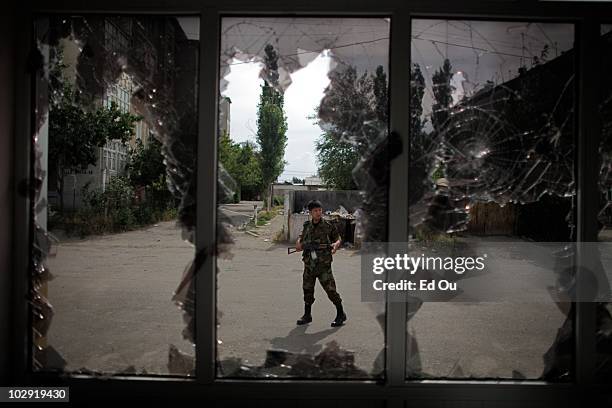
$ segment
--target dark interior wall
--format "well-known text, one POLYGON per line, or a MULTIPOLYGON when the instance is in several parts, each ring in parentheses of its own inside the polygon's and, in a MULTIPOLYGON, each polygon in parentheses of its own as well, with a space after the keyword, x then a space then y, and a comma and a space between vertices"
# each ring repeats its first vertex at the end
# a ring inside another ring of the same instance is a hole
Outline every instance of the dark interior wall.
POLYGON ((9 336, 11 331, 9 327, 11 305, 10 298, 11 248, 12 220, 12 186, 11 178, 13 165, 12 158, 13 146, 12 141, 14 117, 14 66, 10 61, 15 61, 14 34, 14 14, 9 7, 9 13, 0 14, 0 152, 0 384, 7 384, 9 374, 9 336))

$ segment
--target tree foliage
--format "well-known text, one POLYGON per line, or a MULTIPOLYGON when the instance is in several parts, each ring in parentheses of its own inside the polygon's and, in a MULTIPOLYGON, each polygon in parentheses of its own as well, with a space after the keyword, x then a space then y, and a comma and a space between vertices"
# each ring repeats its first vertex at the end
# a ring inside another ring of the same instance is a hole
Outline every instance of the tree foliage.
POLYGON ((101 106, 81 98, 81 93, 76 91, 72 83, 63 74, 68 67, 63 61, 63 47, 54 47, 50 56, 49 88, 50 94, 49 119, 49 169, 56 174, 57 190, 60 200, 60 211, 63 212, 64 207, 63 198, 65 173, 85 169, 90 165, 95 165, 98 159, 98 149, 104 146, 108 141, 117 140, 124 143, 133 135, 135 122, 142 118, 128 113, 122 113, 113 102, 110 107, 101 106))
POLYGON ((425 81, 419 65, 414 63, 411 69, 410 98, 410 116, 409 181, 410 190, 409 199, 409 204, 413 204, 418 201, 424 193, 424 181, 427 177, 429 157, 426 153, 430 150, 432 144, 430 135, 425 134, 423 130, 426 121, 422 118, 423 110, 422 102, 425 90, 425 81))
MULTIPOLYGON (((257 142, 260 148, 260 167, 263 184, 269 191, 271 183, 275 181, 282 172, 286 163, 283 159, 287 142, 287 121, 283 110, 284 98, 280 92, 273 87, 278 78, 277 68, 278 55, 272 46, 268 44, 265 48, 266 55, 265 60, 267 76, 271 81, 266 80, 262 86, 257 117, 257 142)), ((271 191, 268 193, 268 209, 271 204, 271 191)))
POLYGON ((364 123, 369 123, 376 119, 376 102, 372 77, 366 72, 359 76, 354 66, 348 66, 345 70, 330 72, 331 83, 318 109, 319 122, 324 125, 327 130, 325 137, 332 137, 339 141, 343 139, 354 144, 358 152, 368 149, 368 137, 364 133, 364 123))
POLYGON ((425 90, 425 80, 418 64, 413 64, 411 71, 411 80, 410 89, 411 93, 410 98, 410 121, 412 141, 415 137, 420 138, 424 124, 422 117, 423 110, 422 101, 425 90))
POLYGON ((449 109, 452 103, 452 93, 455 89, 451 84, 451 80, 453 76, 452 70, 452 66, 449 60, 445 59, 442 66, 432 75, 433 89, 435 102, 432 106, 432 124, 435 130, 439 131, 448 119, 449 115, 449 109))
POLYGON ((322 134, 316 144, 316 149, 318 153, 318 172, 325 184, 331 188, 345 190, 358 189, 353 176, 353 171, 373 141, 380 136, 380 132, 386 129, 388 122, 388 94, 387 77, 382 66, 378 66, 374 74, 365 73, 358 75, 355 67, 350 66, 344 70, 332 73, 332 86, 326 91, 326 95, 318 109, 320 121, 328 130, 322 134))
POLYGON ((388 111, 388 88, 387 77, 382 66, 378 66, 374 75, 371 79, 373 84, 374 104, 376 115, 376 119, 382 123, 388 123, 389 112, 388 111))
POLYGON ((325 185, 331 188, 341 190, 351 190, 358 189, 353 179, 352 172, 359 160, 359 155, 354 145, 339 140, 329 133, 324 133, 316 143, 316 149, 318 153, 318 172, 325 185))
POLYGON ((141 140, 137 140, 136 145, 130 152, 130 157, 127 166, 130 181, 133 186, 150 186, 161 179, 165 182, 166 169, 162 152, 162 145, 157 139, 151 137, 145 147, 141 140))
POLYGON ((57 177, 57 188, 60 198, 60 208, 63 212, 63 197, 64 177, 67 172, 84 169, 91 165, 95 165, 98 159, 98 148, 103 147, 109 140, 118 140, 123 143, 127 141, 133 135, 135 122, 141 118, 129 113, 122 113, 113 102, 110 107, 96 106, 88 109, 79 99, 71 84, 64 80, 59 90, 55 90, 49 112, 49 158, 50 168, 53 168, 57 177))
POLYGON ((262 178, 259 153, 253 143, 246 142, 241 144, 232 142, 228 134, 224 133, 219 140, 219 145, 218 156, 220 162, 238 186, 239 191, 236 198, 249 199, 255 199, 264 187, 262 178))

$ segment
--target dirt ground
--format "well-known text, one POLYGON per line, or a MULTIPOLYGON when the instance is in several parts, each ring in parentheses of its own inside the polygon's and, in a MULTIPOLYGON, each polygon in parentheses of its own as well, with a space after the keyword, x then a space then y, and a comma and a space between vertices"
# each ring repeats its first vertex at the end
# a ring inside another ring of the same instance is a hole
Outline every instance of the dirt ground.
MULTIPOLYGON (((184 269, 193 256, 194 248, 180 239, 180 230, 171 221, 141 230, 61 243, 57 247, 57 255, 48 262, 55 279, 49 283, 49 298, 56 311, 48 338, 49 344, 56 348, 66 361, 68 370, 86 369, 113 372, 133 365, 138 372, 167 374, 168 346, 174 343, 181 351, 193 353, 191 346, 180 336, 184 326, 181 313, 170 300, 184 269)), ((355 250, 342 249, 335 255, 333 266, 339 292, 343 298, 348 318, 346 326, 332 329, 330 323, 335 314, 333 306, 317 283, 312 325, 297 327, 294 322, 303 312, 301 285, 302 265, 299 254, 287 255, 286 246, 271 242, 283 219, 277 216, 269 225, 256 229, 256 237, 234 229, 235 243, 229 254, 218 260, 218 307, 221 315, 217 334, 219 359, 238 357, 248 364, 261 365, 269 348, 280 348, 298 352, 316 353, 332 340, 355 353, 356 366, 369 372, 373 369, 384 347, 384 334, 375 316, 385 310, 381 304, 360 302, 360 258, 355 250)), ((452 303, 426 303, 411 321, 409 331, 417 340, 423 372, 437 376, 538 377, 543 367, 542 357, 554 339, 563 317, 554 304, 452 303)))

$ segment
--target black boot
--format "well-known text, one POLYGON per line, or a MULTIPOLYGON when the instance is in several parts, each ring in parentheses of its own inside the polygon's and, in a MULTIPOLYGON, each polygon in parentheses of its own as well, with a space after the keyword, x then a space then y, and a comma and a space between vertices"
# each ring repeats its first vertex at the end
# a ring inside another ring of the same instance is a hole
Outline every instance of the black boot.
POLYGON ((343 308, 342 304, 336 304, 337 314, 334 320, 331 324, 331 327, 337 327, 342 326, 347 319, 347 317, 343 309, 343 308))
POLYGON ((311 305, 309 304, 305 304, 304 309, 304 314, 301 318, 296 321, 297 325, 304 325, 309 323, 312 322, 311 309, 311 305))

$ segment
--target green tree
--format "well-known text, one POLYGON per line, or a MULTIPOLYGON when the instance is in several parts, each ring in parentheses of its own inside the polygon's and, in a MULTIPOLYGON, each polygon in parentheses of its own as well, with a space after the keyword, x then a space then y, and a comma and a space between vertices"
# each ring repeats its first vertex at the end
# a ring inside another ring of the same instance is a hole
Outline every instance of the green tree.
POLYGON ((431 149, 432 145, 432 140, 431 135, 427 135, 423 130, 425 122, 422 118, 423 110, 422 100, 423 100, 425 88, 425 80, 418 64, 413 64, 411 71, 410 98, 410 132, 409 143, 410 147, 409 152, 409 174, 408 172, 410 190, 409 199, 409 204, 411 205, 417 202, 421 198, 425 191, 425 183, 431 158, 428 153, 431 149))
POLYGON ((260 165, 261 159, 260 154, 253 143, 247 142, 239 145, 239 150, 237 156, 237 160, 240 165, 237 178, 240 186, 241 196, 245 199, 254 199, 261 192, 264 187, 264 184, 260 165))
POLYGON ((452 103, 452 93, 455 89, 451 84, 451 80, 453 76, 452 70, 452 66, 449 60, 445 59, 443 64, 432 76, 434 98, 435 102, 432 106, 432 125, 436 131, 440 131, 442 127, 446 122, 449 117, 449 109, 452 103))
POLYGON ((359 155, 355 146, 349 143, 341 141, 331 133, 325 132, 316 143, 316 149, 318 153, 318 173, 327 187, 340 190, 351 190, 358 189, 353 179, 352 172, 358 161, 359 155))
POLYGON ((410 112, 411 140, 420 140, 424 123, 422 116, 423 111, 422 100, 424 96, 425 86, 425 81, 419 65, 414 63, 411 72, 411 81, 410 92, 411 90, 410 112))
POLYGON ((304 184, 305 180, 294 176, 292 179, 292 184, 304 184))
POLYGON ((388 94, 387 77, 382 66, 378 66, 374 74, 365 73, 358 75, 355 67, 349 66, 344 70, 332 73, 332 86, 326 91, 326 95, 318 109, 318 114, 321 124, 325 124, 328 130, 322 134, 316 144, 316 149, 318 153, 318 173, 326 185, 331 188, 346 190, 358 188, 353 176, 353 172, 361 157, 365 156, 367 151, 376 139, 380 137, 380 131, 387 128, 388 120, 388 94), (351 135, 348 141, 346 135, 351 135))
POLYGON ((218 148, 218 159, 228 173, 234 177, 235 173, 233 170, 237 163, 237 147, 231 140, 227 132, 223 132, 223 134, 219 137, 218 148))
POLYGON ((247 142, 240 144, 232 142, 228 134, 224 133, 219 139, 219 145, 218 154, 219 160, 225 169, 236 183, 238 191, 236 190, 237 198, 248 199, 254 199, 261 191, 264 186, 261 173, 260 156, 258 151, 253 143, 247 142))
POLYGON ((166 171, 161 143, 152 136, 145 147, 141 140, 137 140, 136 145, 130 152, 130 158, 127 167, 130 182, 134 186, 150 186, 161 179, 165 180, 166 171))
POLYGON ((382 66, 378 66, 373 77, 372 76, 373 91, 375 103, 375 110, 377 119, 382 122, 387 123, 388 121, 388 90, 387 77, 382 66))
POLYGON ((317 110, 320 125, 324 124, 329 130, 326 134, 340 140, 347 141, 347 136, 355 145, 359 153, 366 151, 369 147, 373 135, 365 130, 375 129, 375 126, 363 126, 377 120, 377 113, 385 111, 385 107, 378 108, 372 77, 366 72, 359 76, 354 66, 349 66, 342 70, 330 73, 331 84, 317 110))
POLYGON ((260 147, 260 166, 263 185, 266 190, 268 211, 272 206, 272 184, 282 172, 286 163, 283 159, 287 142, 287 123, 283 108, 284 102, 284 97, 274 86, 278 80, 277 64, 278 56, 272 45, 268 44, 265 48, 265 62, 268 80, 264 81, 258 106, 257 131, 257 141, 260 147))
POLYGON ((98 148, 103 147, 108 141, 118 140, 124 143, 134 134, 134 123, 141 119, 137 116, 121 112, 113 102, 110 107, 97 106, 89 108, 80 100, 72 85, 63 80, 57 81, 61 89, 52 89, 52 101, 49 111, 49 168, 55 172, 57 180, 57 189, 60 199, 60 212, 64 211, 64 202, 63 198, 65 174, 87 168, 87 166, 96 164, 98 157, 98 148))

